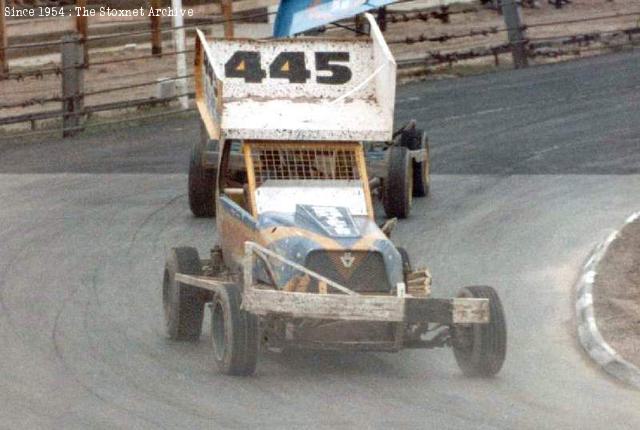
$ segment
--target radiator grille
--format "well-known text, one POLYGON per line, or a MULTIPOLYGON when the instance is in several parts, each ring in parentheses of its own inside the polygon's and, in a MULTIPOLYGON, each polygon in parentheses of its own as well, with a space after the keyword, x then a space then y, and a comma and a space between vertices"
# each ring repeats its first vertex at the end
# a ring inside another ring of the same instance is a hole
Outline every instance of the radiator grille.
MULTIPOLYGON (((390 292, 390 287, 385 270, 383 257, 379 252, 359 251, 348 252, 342 251, 313 251, 307 256, 306 267, 356 292, 390 292)), ((312 285, 310 291, 317 292, 317 285, 312 285)))

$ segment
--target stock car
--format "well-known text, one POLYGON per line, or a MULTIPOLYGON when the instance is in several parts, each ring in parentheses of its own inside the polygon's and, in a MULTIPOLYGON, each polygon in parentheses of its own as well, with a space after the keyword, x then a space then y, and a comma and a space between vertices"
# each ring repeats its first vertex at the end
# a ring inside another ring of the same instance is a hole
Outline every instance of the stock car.
MULTIPOLYGON (((253 375, 262 349, 298 348, 397 352, 405 348, 451 347, 462 371, 468 375, 491 376, 500 371, 506 355, 506 327, 503 309, 495 289, 488 286, 462 287, 457 297, 438 298, 431 295, 431 275, 427 269, 413 267, 407 252, 391 240, 395 217, 380 226, 375 221, 371 189, 377 182, 369 179, 365 142, 399 142, 405 135, 422 138, 411 123, 393 137, 396 64, 373 18, 367 15, 371 28, 371 37, 351 40, 304 38, 280 40, 208 39, 198 31, 195 64, 196 100, 207 140, 219 142, 214 168, 205 173, 212 174, 218 238, 204 260, 194 247, 173 247, 168 254, 163 277, 163 305, 168 338, 180 341, 197 341, 201 334, 206 306, 210 307, 213 356, 220 372, 232 375, 253 375)), ((404 188, 412 193, 417 190, 408 165, 428 159, 408 157, 409 148, 393 143, 384 150, 392 171, 396 153, 402 153, 404 188)), ((383 182, 393 183, 393 175, 383 182)))

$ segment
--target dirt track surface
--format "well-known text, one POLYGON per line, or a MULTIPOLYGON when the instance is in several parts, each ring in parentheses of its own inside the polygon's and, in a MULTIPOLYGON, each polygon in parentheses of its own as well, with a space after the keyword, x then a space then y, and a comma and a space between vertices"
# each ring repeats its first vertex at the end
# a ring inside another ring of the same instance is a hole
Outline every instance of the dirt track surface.
POLYGON ((597 269, 597 274, 593 288, 595 312, 599 329, 605 339, 622 357, 640 367, 640 222, 636 221, 622 228, 618 238, 611 245, 597 269))
POLYGON ((196 117, 166 120, 149 125, 27 145, 22 143, 0 147, 0 424, 0 428, 21 429, 135 428, 140 429, 282 428, 593 429, 636 429, 640 427, 640 394, 610 381, 582 352, 576 341, 572 285, 587 255, 624 217, 638 208, 640 183, 640 51, 459 80, 412 84, 398 89, 397 120, 415 117, 430 131, 434 159, 433 196, 415 201, 413 217, 400 223, 393 238, 408 249, 416 265, 427 264, 433 270, 435 295, 448 297, 462 285, 494 284, 503 299, 510 337, 506 365, 496 379, 487 380, 463 378, 449 350, 405 351, 398 354, 304 353, 262 356, 256 378, 234 379, 216 374, 208 341, 209 326, 198 344, 175 344, 164 339, 160 289, 163 263, 168 247, 191 243, 203 252, 215 242, 214 222, 191 218, 187 205, 185 172, 189 148, 199 132, 196 117))

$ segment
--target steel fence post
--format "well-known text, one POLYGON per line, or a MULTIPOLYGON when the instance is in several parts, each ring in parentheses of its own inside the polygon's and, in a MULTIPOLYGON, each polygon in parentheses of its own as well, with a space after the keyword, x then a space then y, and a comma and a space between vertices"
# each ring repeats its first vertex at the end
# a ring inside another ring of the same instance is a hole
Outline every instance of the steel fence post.
POLYGON ((81 11, 76 17, 76 30, 80 35, 82 44, 83 52, 83 65, 88 66, 89 59, 88 44, 87 40, 88 34, 88 19, 86 15, 85 16, 86 10, 87 0, 75 0, 75 6, 81 11))
POLYGON ((528 62, 526 48, 525 44, 526 40, 525 31, 522 26, 519 6, 518 5, 515 0, 502 0, 501 6, 505 23, 508 30, 508 38, 510 45, 515 69, 516 68, 524 68, 528 66, 528 62))
POLYGON ((62 103, 63 119, 63 137, 71 136, 77 132, 81 123, 82 119, 80 114, 84 107, 84 93, 83 69, 84 53, 80 38, 77 34, 63 35, 62 42, 62 68, 63 72, 62 81, 62 95, 63 99, 62 103))

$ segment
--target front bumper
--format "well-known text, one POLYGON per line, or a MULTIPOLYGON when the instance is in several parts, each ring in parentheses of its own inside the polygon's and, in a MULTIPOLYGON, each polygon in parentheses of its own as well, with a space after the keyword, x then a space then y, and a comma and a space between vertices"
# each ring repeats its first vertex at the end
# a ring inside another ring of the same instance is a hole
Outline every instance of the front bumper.
POLYGON ((259 288, 255 286, 243 291, 242 305, 243 309, 255 315, 331 320, 401 322, 409 324, 422 323, 460 324, 489 323, 489 303, 488 299, 462 298, 449 298, 451 299, 384 296, 348 295, 344 294, 322 294, 289 292, 259 288))
POLYGON ((446 299, 405 296, 405 284, 398 284, 398 295, 361 295, 319 274, 281 256, 253 242, 246 242, 243 279, 244 283, 242 298, 242 308, 254 315, 326 320, 393 322, 411 324, 423 323, 458 324, 489 323, 489 299, 465 298, 454 298, 446 299), (324 294, 286 291, 273 289, 253 282, 253 273, 257 257, 262 259, 270 272, 271 270, 268 258, 274 259, 279 264, 285 264, 315 279, 324 285, 324 294), (329 289, 339 291, 344 294, 329 294, 325 292, 329 289))

